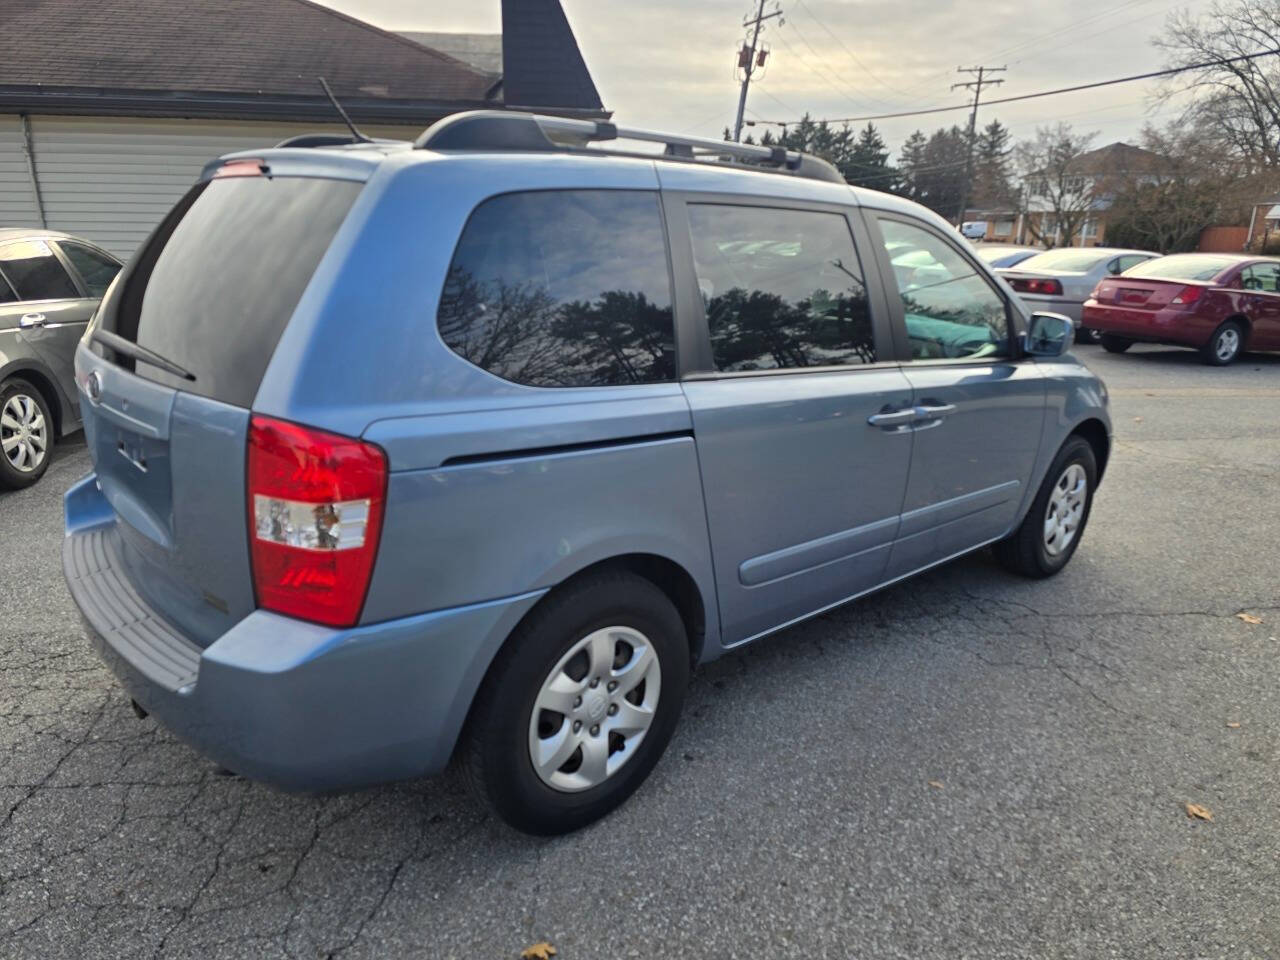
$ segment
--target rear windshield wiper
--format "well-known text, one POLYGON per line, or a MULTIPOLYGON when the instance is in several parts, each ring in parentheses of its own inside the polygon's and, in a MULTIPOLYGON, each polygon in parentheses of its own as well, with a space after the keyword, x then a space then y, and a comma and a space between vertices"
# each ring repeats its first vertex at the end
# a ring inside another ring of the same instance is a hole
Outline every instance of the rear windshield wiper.
POLYGON ((139 345, 112 332, 99 328, 91 334, 91 340, 101 343, 114 351, 163 370, 179 378, 193 382, 197 379, 193 373, 157 353, 139 345))

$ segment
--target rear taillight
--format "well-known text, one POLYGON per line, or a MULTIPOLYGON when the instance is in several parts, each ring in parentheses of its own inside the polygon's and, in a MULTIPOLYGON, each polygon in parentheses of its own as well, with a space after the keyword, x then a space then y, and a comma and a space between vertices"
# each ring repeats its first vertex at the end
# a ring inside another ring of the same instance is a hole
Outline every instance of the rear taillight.
POLYGON ((276 612, 334 626, 350 626, 357 621, 368 589, 381 529, 387 479, 386 457, 381 448, 363 441, 255 415, 249 429, 247 471, 252 574, 259 606, 276 612))
POLYGON ((1015 291, 1019 292, 1046 295, 1061 295, 1063 289, 1061 284, 1057 279, 1039 278, 1017 278, 1010 281, 1015 291))
POLYGON ((1171 299, 1170 303, 1174 305, 1190 305, 1195 303, 1201 295, 1203 288, 1199 286, 1189 285, 1184 287, 1171 299))

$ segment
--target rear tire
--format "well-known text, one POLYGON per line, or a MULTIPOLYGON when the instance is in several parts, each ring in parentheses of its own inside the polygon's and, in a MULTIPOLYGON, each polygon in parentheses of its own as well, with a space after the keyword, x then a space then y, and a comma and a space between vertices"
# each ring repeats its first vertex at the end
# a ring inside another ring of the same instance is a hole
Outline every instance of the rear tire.
POLYGON ((1237 320, 1228 320, 1218 327, 1208 341, 1200 350, 1202 360, 1209 365, 1224 366, 1233 362, 1244 352, 1245 332, 1243 325, 1237 320))
POLYGON ((1072 557, 1082 537, 1088 520, 1097 479, 1097 462, 1092 446, 1083 437, 1071 436, 1063 445, 1050 467, 1025 518, 1013 534, 994 545, 995 556, 1007 570, 1031 578, 1043 578, 1058 573, 1072 557))
POLYGON ((14 378, 0 385, 0 489, 20 489, 32 485, 44 475, 51 460, 55 442, 55 424, 48 404, 42 393, 28 381, 14 378))
POLYGON ((688 683, 690 654, 684 623, 670 599, 651 582, 624 570, 595 574, 554 591, 522 622, 495 659, 477 697, 460 748, 463 768, 473 790, 509 825, 528 834, 551 835, 574 831, 611 812, 639 787, 663 753, 675 729, 688 683))
POLYGON ((1125 352, 1132 346, 1134 341, 1111 334, 1100 334, 1100 342, 1104 350, 1110 353, 1119 354, 1125 352))

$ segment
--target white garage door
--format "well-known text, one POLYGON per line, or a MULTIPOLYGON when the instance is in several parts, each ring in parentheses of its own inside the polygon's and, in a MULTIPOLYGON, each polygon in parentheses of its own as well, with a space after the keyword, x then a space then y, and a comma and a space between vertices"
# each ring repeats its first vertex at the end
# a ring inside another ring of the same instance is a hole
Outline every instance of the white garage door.
MULTIPOLYGON (((305 132, 341 132, 341 128, 316 124, 187 120, 54 117, 35 115, 30 120, 37 172, 48 227, 88 238, 126 260, 156 224, 190 186, 208 160, 223 153, 273 145, 286 138, 305 132)), ((0 226, 40 226, 31 191, 18 118, 9 115, 0 119, 0 226)), ((368 128, 369 135, 412 139, 419 131, 412 127, 368 128)))

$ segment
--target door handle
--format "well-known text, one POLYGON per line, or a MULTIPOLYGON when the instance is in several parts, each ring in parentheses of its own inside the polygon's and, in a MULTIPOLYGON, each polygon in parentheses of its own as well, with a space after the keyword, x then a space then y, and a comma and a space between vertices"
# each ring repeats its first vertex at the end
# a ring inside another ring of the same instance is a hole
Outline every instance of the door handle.
POLYGON ((892 432, 902 430, 918 418, 916 408, 907 408, 894 411, 885 411, 869 416, 867 421, 869 425, 887 430, 892 432))
POLYGON ((21 316, 19 325, 23 328, 31 328, 44 326, 46 322, 46 316, 41 313, 29 313, 21 316))
POLYGON ((955 412, 957 408, 954 404, 927 404, 914 407, 917 415, 917 419, 938 419, 955 412))

